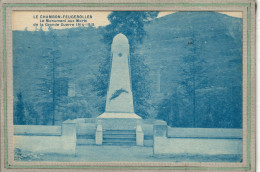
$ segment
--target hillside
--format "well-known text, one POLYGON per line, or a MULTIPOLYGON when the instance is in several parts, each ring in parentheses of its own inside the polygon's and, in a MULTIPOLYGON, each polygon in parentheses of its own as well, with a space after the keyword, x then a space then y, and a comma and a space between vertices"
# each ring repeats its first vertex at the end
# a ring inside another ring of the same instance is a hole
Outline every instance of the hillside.
MULTIPOLYGON (((144 29, 146 33, 142 43, 136 44, 136 51, 130 55, 143 57, 145 66, 149 70, 144 70, 147 80, 145 84, 150 97, 147 101, 153 106, 146 106, 150 118, 160 118, 166 120, 169 125, 175 127, 209 127, 242 128, 242 19, 228 16, 223 14, 211 12, 178 12, 144 23, 144 29)), ((13 31, 14 82, 15 114, 15 122, 19 124, 19 119, 24 118, 24 123, 31 124, 51 124, 52 115, 54 110, 56 125, 67 118, 88 117, 97 117, 104 108, 105 101, 103 93, 107 88, 106 84, 97 90, 93 80, 103 80, 108 81, 109 77, 100 75, 104 62, 110 65, 110 54, 109 49, 103 39, 104 26, 97 28, 77 28, 60 30, 42 31, 13 31), (17 95, 21 92, 24 112, 20 113, 17 95), (54 90, 56 97, 52 96, 54 90)), ((131 66, 132 72, 136 72, 136 66, 131 66)))

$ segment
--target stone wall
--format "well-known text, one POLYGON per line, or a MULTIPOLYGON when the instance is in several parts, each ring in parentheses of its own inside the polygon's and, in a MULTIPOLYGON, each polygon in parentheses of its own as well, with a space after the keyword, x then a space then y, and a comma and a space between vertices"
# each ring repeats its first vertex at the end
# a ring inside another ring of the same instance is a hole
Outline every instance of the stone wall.
POLYGON ((164 121, 158 121, 154 126, 154 156, 161 155, 166 155, 171 156, 179 154, 202 155, 242 155, 242 129, 237 129, 205 128, 169 128, 164 121))
POLYGON ((31 135, 40 136, 61 136, 61 126, 55 126, 37 125, 14 125, 14 135, 24 135, 33 136, 31 135))
POLYGON ((21 149, 23 151, 27 151, 37 153, 50 153, 69 154, 74 155, 76 151, 76 125, 75 121, 72 120, 68 120, 64 122, 63 121, 62 126, 14 126, 15 131, 14 134, 14 147, 17 148, 21 149))
MULTIPOLYGON (((137 145, 142 146, 153 146, 154 151, 154 155, 165 155, 188 154, 218 155, 225 154, 242 154, 242 129, 202 128, 174 128, 168 127, 164 121, 156 120, 144 120, 138 124, 139 128, 136 127, 137 145)), ((62 123, 62 126, 53 126, 17 125, 14 126, 14 146, 24 151, 43 153, 75 154, 76 149, 76 145, 93 145, 102 143, 102 133, 97 133, 97 123, 96 119, 79 119, 75 120, 69 120, 62 123), (99 140, 97 138, 97 134, 100 134, 99 140)), ((103 132, 103 124, 102 127, 99 132, 103 132)), ((97 121, 101 124, 105 121, 97 121)))

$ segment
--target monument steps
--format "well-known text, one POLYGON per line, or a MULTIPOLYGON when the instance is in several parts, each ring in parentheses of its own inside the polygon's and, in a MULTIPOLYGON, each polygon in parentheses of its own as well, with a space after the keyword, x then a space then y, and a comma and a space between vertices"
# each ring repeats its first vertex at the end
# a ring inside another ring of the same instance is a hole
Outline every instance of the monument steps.
POLYGON ((77 139, 95 139, 95 136, 94 135, 90 135, 84 134, 86 135, 77 135, 77 139))
POLYGON ((135 141, 131 142, 127 141, 129 142, 103 142, 103 145, 120 146, 135 146, 136 144, 136 142, 135 141))
POLYGON ((124 138, 131 138, 135 139, 136 138, 136 134, 104 134, 103 137, 105 139, 109 139, 124 138))
POLYGON ((123 145, 127 145, 131 146, 136 145, 136 131, 134 130, 103 130, 103 144, 106 145, 116 145, 118 146, 123 145))
POLYGON ((136 138, 103 138, 103 141, 106 142, 126 142, 131 141, 135 142, 136 140, 136 138))
POLYGON ((136 134, 136 131, 134 130, 103 130, 103 133, 106 134, 136 134))

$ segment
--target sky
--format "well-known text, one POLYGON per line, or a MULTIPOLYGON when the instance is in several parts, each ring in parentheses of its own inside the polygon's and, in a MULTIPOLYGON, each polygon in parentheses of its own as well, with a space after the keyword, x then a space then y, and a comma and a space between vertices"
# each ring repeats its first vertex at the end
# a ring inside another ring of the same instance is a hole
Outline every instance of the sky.
MULTIPOLYGON (((25 30, 32 31, 41 29, 47 31, 50 26, 54 29, 62 29, 76 27, 86 27, 91 26, 96 27, 109 25, 110 23, 107 17, 112 11, 70 11, 65 11, 67 12, 61 11, 14 11, 12 14, 12 30, 25 30), (42 26, 39 25, 42 24, 42 26)), ((234 17, 242 18, 242 12, 220 12, 220 13, 234 17)), ((172 11, 159 12, 158 18, 174 13, 176 13, 172 11)))

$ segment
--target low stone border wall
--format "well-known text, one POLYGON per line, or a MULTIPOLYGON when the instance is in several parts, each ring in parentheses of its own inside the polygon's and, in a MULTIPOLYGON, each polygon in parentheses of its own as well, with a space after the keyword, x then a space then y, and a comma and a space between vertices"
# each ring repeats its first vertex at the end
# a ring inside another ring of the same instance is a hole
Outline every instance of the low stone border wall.
POLYGON ((208 128, 172 128, 168 127, 164 121, 158 121, 154 126, 154 155, 162 155, 173 156, 179 154, 207 155, 242 155, 242 129, 236 129, 208 128))
MULTIPOLYGON (((156 120, 158 121, 151 121, 138 124, 136 131, 137 141, 137 145, 142 146, 153 146, 154 151, 154 155, 165 155, 188 154, 212 155, 233 154, 237 155, 242 154, 242 129, 203 128, 174 128, 168 127, 164 121, 156 120)), ((62 126, 18 125, 14 125, 14 146, 24 151, 29 151, 39 153, 75 154, 77 142, 80 144, 102 144, 102 138, 100 133, 96 131, 102 132, 103 129, 96 130, 97 126, 92 119, 87 119, 91 122, 88 123, 84 118, 80 120, 68 120, 62 123, 62 126), (77 139, 77 133, 79 138, 77 139)))
POLYGON ((14 135, 14 147, 26 151, 37 153, 53 153, 66 154, 70 154, 74 155, 76 151, 76 125, 75 121, 71 120, 68 120, 64 122, 63 121, 62 126, 29 126, 31 125, 25 126, 14 126, 15 130, 14 135), (34 131, 32 130, 35 129, 34 131))
POLYGON ((39 125, 14 125, 14 135, 26 135, 47 136, 60 136, 61 134, 61 126, 57 126, 39 125))

